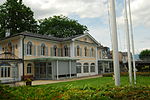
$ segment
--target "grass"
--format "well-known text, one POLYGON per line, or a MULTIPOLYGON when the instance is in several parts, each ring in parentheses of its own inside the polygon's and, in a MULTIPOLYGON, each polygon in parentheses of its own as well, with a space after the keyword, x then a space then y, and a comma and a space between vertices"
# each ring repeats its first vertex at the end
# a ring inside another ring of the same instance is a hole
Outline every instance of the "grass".
MULTIPOLYGON (((33 87, 44 87, 42 88, 46 87, 50 87, 48 86, 53 87, 59 87, 68 86, 70 85, 75 88, 82 88, 86 86, 93 87, 102 87, 107 85, 114 86, 114 81, 112 77, 101 77, 97 78, 93 78, 89 79, 79 80, 68 82, 64 82, 56 83, 45 85, 38 85, 33 87)), ((137 85, 150 85, 150 77, 138 76, 137 77, 137 85)), ((129 85, 129 81, 128 77, 124 76, 122 76, 121 79, 121 86, 129 85)))
POLYGON ((142 76, 138 76, 137 79, 137 85, 136 87, 132 86, 134 87, 129 86, 129 82, 128 77, 124 76, 122 76, 121 79, 121 87, 115 87, 114 82, 112 77, 103 77, 87 79, 82 80, 78 80, 70 82, 64 82, 51 84, 45 85, 29 86, 11 87, 0 85, 0 100, 2 99, 3 100, 150 100, 150 77, 142 76))

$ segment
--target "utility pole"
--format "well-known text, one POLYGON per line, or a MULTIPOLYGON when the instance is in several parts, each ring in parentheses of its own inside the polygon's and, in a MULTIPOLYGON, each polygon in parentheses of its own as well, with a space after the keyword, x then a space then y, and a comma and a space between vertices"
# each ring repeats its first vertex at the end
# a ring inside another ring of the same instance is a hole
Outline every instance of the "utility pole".
POLYGON ((128 0, 129 12, 129 16, 130 26, 131 38, 132 52, 133 63, 134 75, 134 84, 136 84, 136 70, 135 62, 135 58, 134 54, 135 56, 134 43, 133 30, 132 22, 131 9, 130 0, 128 0))
POLYGON ((127 11, 127 4, 126 0, 124 0, 125 2, 124 1, 125 13, 125 20, 124 18, 125 22, 125 29, 127 37, 127 45, 128 57, 128 61, 129 73, 129 78, 131 86, 132 84, 132 72, 131 59, 130 45, 130 41, 129 30, 128 18, 127 11))
POLYGON ((116 19, 115 3, 115 0, 110 0, 110 22, 111 26, 112 40, 113 54, 113 59, 114 69, 115 83, 116 86, 120 86, 120 72, 119 61, 118 46, 117 30, 116 19))

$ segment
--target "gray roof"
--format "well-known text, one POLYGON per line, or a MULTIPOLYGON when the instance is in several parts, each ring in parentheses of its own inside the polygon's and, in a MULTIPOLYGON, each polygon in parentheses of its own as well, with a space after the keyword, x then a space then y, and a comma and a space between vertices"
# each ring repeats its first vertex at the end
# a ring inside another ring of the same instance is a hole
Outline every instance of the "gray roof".
POLYGON ((69 41, 72 40, 72 39, 77 37, 83 35, 83 34, 73 36, 64 38, 60 38, 49 35, 44 35, 36 33, 28 32, 20 32, 22 33, 18 33, 14 35, 0 39, 2 40, 13 37, 21 35, 26 36, 32 37, 45 39, 57 41, 61 42, 65 41, 69 41))

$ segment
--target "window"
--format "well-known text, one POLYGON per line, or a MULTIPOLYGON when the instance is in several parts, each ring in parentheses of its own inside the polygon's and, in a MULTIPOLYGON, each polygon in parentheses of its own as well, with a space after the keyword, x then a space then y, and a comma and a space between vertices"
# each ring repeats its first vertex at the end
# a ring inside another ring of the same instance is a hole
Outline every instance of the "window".
POLYGON ((45 53, 45 48, 46 50, 45 44, 42 44, 41 47, 41 55, 43 55, 44 57, 45 53))
POLYGON ((89 71, 89 64, 88 63, 84 63, 83 67, 83 71, 84 73, 88 73, 89 71))
POLYGON ((27 44, 27 55, 32 55, 32 44, 33 43, 29 42, 27 44))
POLYGON ((8 52, 12 53, 12 45, 10 41, 8 44, 8 52))
POLYGON ((91 63, 90 70, 90 72, 95 72, 95 63, 91 63))
POLYGON ((84 49, 85 53, 84 51, 86 57, 87 55, 87 47, 85 47, 84 49))
POLYGON ((54 49, 54 56, 57 56, 57 46, 55 44, 54 49))
POLYGON ((0 76, 3 78, 10 77, 11 76, 10 73, 11 69, 10 68, 11 65, 7 63, 3 63, 1 64, 0 65, 1 65, 0 68, 0 74, 1 72, 0 76))
POLYGON ((91 48, 91 56, 94 57, 94 50, 95 49, 91 48))
POLYGON ((27 66, 27 72, 28 74, 32 73, 31 66, 33 65, 29 64, 27 66))
POLYGON ((64 47, 64 56, 68 56, 68 49, 67 45, 65 46, 64 47))
POLYGON ((81 47, 77 46, 77 56, 81 55, 80 54, 80 48, 81 47))
POLYGON ((77 73, 81 73, 81 63, 77 63, 76 66, 77 73))

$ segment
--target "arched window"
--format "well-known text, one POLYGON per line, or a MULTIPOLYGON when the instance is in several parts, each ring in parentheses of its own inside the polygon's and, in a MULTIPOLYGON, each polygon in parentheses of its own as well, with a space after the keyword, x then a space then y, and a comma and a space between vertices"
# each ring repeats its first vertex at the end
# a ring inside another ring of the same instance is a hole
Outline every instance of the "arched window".
POLYGON ((80 48, 81 47, 77 46, 77 56, 81 55, 80 54, 80 48))
POLYGON ((32 68, 31 70, 32 65, 29 63, 27 66, 27 72, 28 74, 32 73, 32 68))
POLYGON ((90 68, 90 72, 95 72, 95 63, 91 63, 90 68))
POLYGON ((27 55, 32 55, 32 44, 33 43, 29 42, 27 44, 27 55))
POLYGON ((54 49, 54 56, 57 56, 57 46, 55 44, 54 49))
POLYGON ((10 41, 8 44, 8 52, 12 53, 12 43, 10 41))
POLYGON ((84 73, 88 73, 89 71, 89 64, 88 63, 84 63, 83 67, 83 71, 84 73))
POLYGON ((81 63, 76 63, 76 67, 77 73, 81 73, 81 65, 82 67, 81 63))
POLYGON ((85 47, 84 50, 85 56, 87 56, 87 47, 85 47))
POLYGON ((68 56, 68 48, 66 44, 64 47, 64 56, 68 56))
POLYGON ((91 56, 94 57, 94 50, 95 49, 91 48, 91 56))
POLYGON ((45 51, 46 47, 45 44, 42 44, 41 47, 41 55, 45 56, 43 55, 45 55, 45 51))

